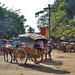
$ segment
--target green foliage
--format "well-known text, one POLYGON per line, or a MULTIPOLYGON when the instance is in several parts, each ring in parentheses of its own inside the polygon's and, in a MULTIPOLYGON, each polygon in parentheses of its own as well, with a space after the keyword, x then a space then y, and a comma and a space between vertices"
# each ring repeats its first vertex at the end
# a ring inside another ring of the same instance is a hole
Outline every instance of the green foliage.
POLYGON ((29 27, 28 31, 27 29, 28 33, 34 33, 34 29, 31 27, 29 27))
POLYGON ((26 20, 23 15, 20 16, 18 12, 19 12, 19 10, 13 11, 12 9, 8 10, 7 9, 2 7, 1 5, 0 8, 0 36, 1 34, 0 38, 3 39, 1 38, 11 39, 12 37, 16 37, 20 34, 25 33, 24 27, 24 23, 26 20))
MULTIPOLYGON (((74 12, 75 8, 75 0, 55 0, 54 4, 50 7, 52 8, 56 8, 55 9, 51 9, 51 13, 50 28, 50 36, 59 37, 66 36, 67 37, 74 36, 75 38, 75 23, 74 19, 75 11, 74 12)), ((48 21, 47 22, 49 15, 49 11, 46 11, 46 12, 45 16, 44 14, 42 18, 42 16, 39 17, 38 22, 38 27, 40 28, 42 25, 44 27, 46 24, 48 28, 48 21)), ((47 30, 47 35, 48 33, 48 29, 47 30)))

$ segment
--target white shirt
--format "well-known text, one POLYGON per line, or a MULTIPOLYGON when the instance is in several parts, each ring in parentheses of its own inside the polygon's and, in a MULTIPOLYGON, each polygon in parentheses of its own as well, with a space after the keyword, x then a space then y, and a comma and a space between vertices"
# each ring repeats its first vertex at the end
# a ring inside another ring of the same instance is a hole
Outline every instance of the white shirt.
POLYGON ((43 41, 39 41, 38 44, 39 42, 40 48, 44 49, 42 48, 44 48, 43 45, 43 41))

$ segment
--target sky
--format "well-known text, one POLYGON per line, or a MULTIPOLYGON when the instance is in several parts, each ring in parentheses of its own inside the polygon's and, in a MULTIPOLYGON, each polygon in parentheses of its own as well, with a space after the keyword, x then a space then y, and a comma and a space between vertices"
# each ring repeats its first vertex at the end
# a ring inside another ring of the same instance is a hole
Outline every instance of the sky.
POLYGON ((40 11, 49 6, 47 5, 49 4, 53 4, 54 0, 0 0, 1 4, 5 4, 4 8, 5 7, 9 7, 7 8, 10 9, 16 10, 20 9, 21 14, 24 15, 27 20, 27 23, 26 21, 24 25, 28 25, 35 29, 35 32, 38 32, 37 23, 37 19, 35 17, 35 13, 40 11))

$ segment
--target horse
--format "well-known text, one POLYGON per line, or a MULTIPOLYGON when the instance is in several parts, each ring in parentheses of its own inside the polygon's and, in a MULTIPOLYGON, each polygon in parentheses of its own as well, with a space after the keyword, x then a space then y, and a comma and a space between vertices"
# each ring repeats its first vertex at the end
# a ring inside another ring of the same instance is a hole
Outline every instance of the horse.
POLYGON ((74 51, 75 53, 75 44, 72 46, 74 51))
POLYGON ((72 45, 66 45, 66 52, 71 52, 72 48, 73 48, 72 45))
POLYGON ((0 45, 0 54, 2 54, 2 47, 0 45))
POLYGON ((3 52, 4 46, 5 45, 0 46, 0 54, 4 53, 3 52))
POLYGON ((67 52, 71 52, 74 51, 75 53, 75 45, 66 45, 66 48, 67 52))
MULTIPOLYGON (((10 61, 12 64, 12 55, 14 51, 14 47, 11 45, 7 45, 6 47, 5 45, 3 52, 4 50, 4 61, 6 61, 8 62, 8 55, 9 53, 11 57, 11 61, 10 61), (7 56, 7 60, 6 60, 5 55, 7 56)), ((15 60, 15 54, 14 56, 14 62, 15 60)))

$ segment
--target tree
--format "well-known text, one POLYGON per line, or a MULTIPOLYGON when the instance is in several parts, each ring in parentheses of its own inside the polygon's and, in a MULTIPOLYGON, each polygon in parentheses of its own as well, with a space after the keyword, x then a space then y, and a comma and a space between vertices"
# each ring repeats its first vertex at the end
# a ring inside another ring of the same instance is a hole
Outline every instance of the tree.
POLYGON ((28 31, 27 29, 28 33, 34 33, 34 29, 31 27, 29 27, 28 31))
MULTIPOLYGON (((50 35, 55 37, 59 37, 66 36, 68 37, 72 35, 75 36, 74 33, 75 33, 74 30, 71 29, 75 28, 75 24, 74 20, 75 10, 74 12, 75 8, 75 0, 55 0, 54 4, 50 7, 54 8, 56 9, 51 9, 51 15, 50 28, 50 35)), ((44 26, 42 27, 47 26, 48 28, 48 20, 47 22, 49 14, 49 13, 50 12, 46 11, 46 14, 44 14, 38 18, 38 27, 44 26)))
POLYGON ((29 25, 25 25, 24 27, 25 29, 25 34, 26 32, 26 28, 30 26, 29 25))
POLYGON ((16 37, 20 34, 25 33, 24 26, 25 21, 26 23, 26 18, 25 20, 24 15, 19 15, 19 12, 20 10, 13 11, 12 9, 8 10, 6 9, 8 8, 3 8, 3 6, 0 6, 0 30, 1 38, 0 36, 1 40, 2 38, 11 39, 12 37, 16 37))
MULTIPOLYGON (((75 9, 73 6, 75 6, 73 3, 75 3, 75 1, 74 0, 65 0, 63 1, 63 0, 56 0, 55 4, 52 7, 54 7, 55 9, 57 9, 56 11, 54 11, 54 13, 53 12, 51 17, 52 17, 53 22, 51 22, 53 25, 52 27, 54 27, 56 31, 56 29, 58 34, 59 34, 57 37, 65 35, 64 36, 67 36, 68 37, 70 36, 71 33, 73 32, 72 29, 73 29, 73 27, 75 27, 74 25, 74 18, 73 17, 74 16, 75 12, 73 11, 75 9), (71 32, 70 34, 67 34, 67 30, 71 32), (55 19, 53 19, 54 16, 55 16, 55 19), (56 8, 56 6, 59 6, 56 8), (55 26, 54 26, 55 23, 55 26), (57 8, 58 8, 58 9, 57 8), (72 32, 71 31, 72 31, 72 32)), ((53 29, 52 29, 53 30, 53 29)), ((55 35, 55 34, 54 35, 55 35)))

